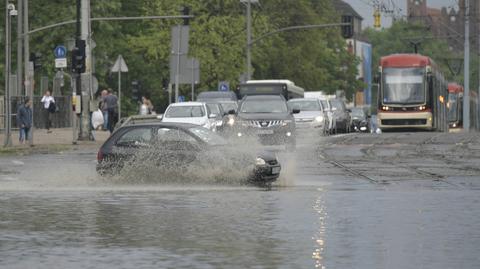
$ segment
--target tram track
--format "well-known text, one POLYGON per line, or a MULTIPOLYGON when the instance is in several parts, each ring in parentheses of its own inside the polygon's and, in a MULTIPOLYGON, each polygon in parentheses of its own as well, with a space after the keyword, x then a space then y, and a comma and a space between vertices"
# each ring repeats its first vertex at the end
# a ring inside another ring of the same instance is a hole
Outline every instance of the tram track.
MULTIPOLYGON (((401 133, 391 136, 379 136, 377 140, 365 147, 360 149, 364 156, 363 158, 368 162, 376 165, 380 167, 382 164, 409 171, 417 175, 424 180, 429 180, 442 183, 458 189, 465 189, 466 186, 448 181, 447 176, 437 173, 425 170, 413 164, 399 164, 398 159, 409 159, 412 154, 412 150, 415 156, 421 156, 426 154, 425 146, 433 144, 442 144, 438 142, 443 133, 435 134, 422 139, 416 143, 413 144, 403 151, 399 151, 394 157, 386 156, 378 156, 376 152, 383 146, 390 144, 394 141, 401 141, 401 138, 405 138, 405 133, 401 133), (407 153, 404 156, 403 152, 407 153)), ((349 174, 365 180, 373 184, 388 184, 389 180, 378 179, 367 172, 352 167, 342 161, 328 155, 326 151, 333 148, 336 143, 328 143, 319 148, 319 154, 322 159, 336 167, 341 169, 349 174)), ((468 144, 475 140, 475 137, 469 136, 455 143, 468 144)), ((347 145, 357 137, 352 136, 342 141, 335 141, 341 145, 347 145)), ((444 162, 448 160, 446 156, 440 155, 440 157, 436 156, 430 156, 439 161, 444 162)))

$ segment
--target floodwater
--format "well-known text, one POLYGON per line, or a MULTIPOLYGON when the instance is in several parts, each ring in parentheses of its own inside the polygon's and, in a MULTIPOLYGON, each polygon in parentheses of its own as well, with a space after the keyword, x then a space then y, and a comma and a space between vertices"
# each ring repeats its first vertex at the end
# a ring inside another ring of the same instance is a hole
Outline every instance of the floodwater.
MULTIPOLYGON (((279 154, 284 168, 281 181, 271 189, 235 185, 121 184, 97 178, 95 171, 95 151, 67 152, 58 154, 0 158, 0 268, 366 268, 480 268, 480 194, 477 189, 435 188, 441 182, 413 180, 404 184, 374 184, 326 164, 309 143, 300 143, 296 155, 279 154)), ((316 143, 324 142, 322 137, 316 143)))

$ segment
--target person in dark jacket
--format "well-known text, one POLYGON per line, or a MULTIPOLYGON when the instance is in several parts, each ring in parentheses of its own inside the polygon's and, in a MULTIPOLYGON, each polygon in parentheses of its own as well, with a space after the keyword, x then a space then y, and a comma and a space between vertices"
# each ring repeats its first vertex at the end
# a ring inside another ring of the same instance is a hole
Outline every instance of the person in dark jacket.
POLYGON ((31 100, 27 98, 26 100, 25 98, 24 104, 20 105, 17 112, 17 123, 20 130, 19 140, 20 144, 23 144, 31 139, 30 131, 32 126, 33 121, 32 114, 31 106, 32 104, 31 100))

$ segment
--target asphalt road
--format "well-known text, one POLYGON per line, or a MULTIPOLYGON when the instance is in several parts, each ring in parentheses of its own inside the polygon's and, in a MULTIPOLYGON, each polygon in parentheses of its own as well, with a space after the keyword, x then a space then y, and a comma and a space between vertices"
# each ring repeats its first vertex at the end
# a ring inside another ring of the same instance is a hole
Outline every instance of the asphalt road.
POLYGON ((410 133, 352 134, 324 137, 301 134, 296 153, 278 152, 283 168, 281 179, 270 190, 247 186, 205 184, 199 185, 171 183, 148 184, 134 183, 138 175, 127 184, 99 178, 95 172, 95 152, 90 149, 47 154, 0 157, 0 268, 319 268, 480 268, 480 231, 477 226, 480 221, 480 140, 478 134, 445 134, 425 132, 410 133))

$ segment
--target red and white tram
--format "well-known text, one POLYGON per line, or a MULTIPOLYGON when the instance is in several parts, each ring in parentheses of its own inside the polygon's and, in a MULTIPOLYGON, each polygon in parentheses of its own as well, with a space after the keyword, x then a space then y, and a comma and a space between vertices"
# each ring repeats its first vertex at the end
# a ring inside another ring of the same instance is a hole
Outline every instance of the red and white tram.
POLYGON ((389 129, 410 128, 441 131, 448 131, 446 100, 447 92, 447 84, 443 75, 433 61, 428 57, 417 54, 395 54, 387 56, 381 58, 379 70, 379 75, 377 80, 379 84, 378 99, 378 110, 377 114, 378 126, 381 130, 389 129))

